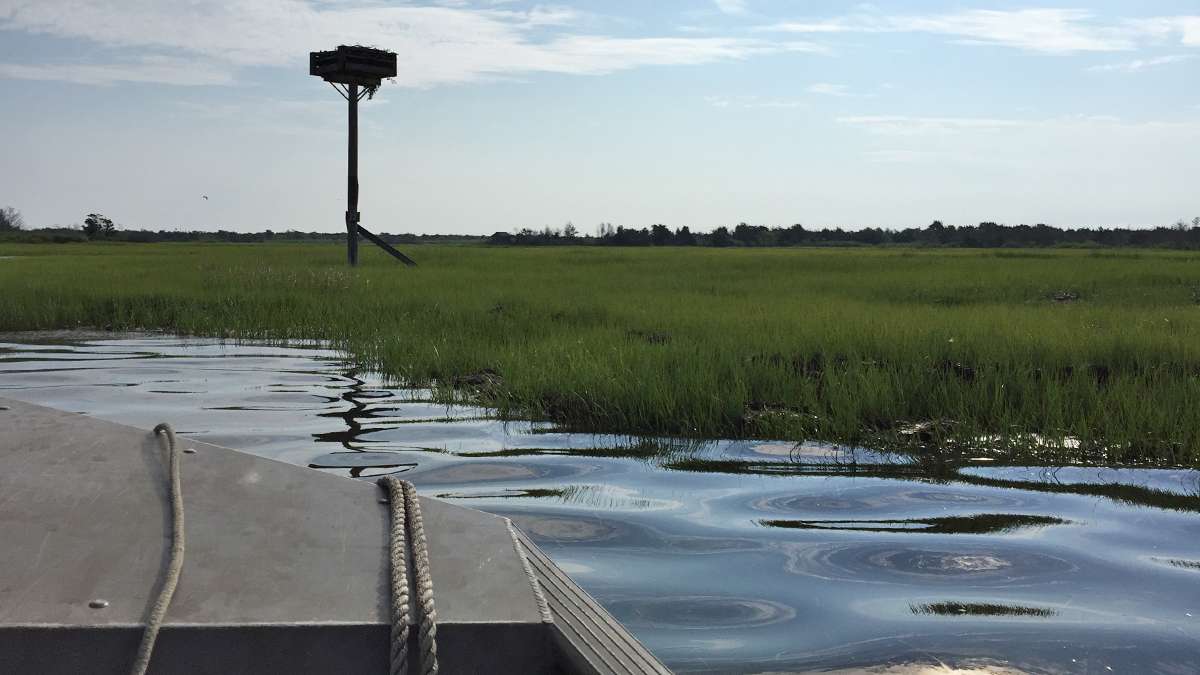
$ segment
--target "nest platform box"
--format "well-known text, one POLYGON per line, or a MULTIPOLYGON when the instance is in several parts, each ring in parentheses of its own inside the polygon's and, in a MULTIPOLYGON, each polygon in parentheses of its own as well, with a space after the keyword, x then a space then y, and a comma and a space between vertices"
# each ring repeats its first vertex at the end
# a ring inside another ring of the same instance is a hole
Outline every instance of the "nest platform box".
POLYGON ((395 77, 397 73, 397 55, 390 51, 358 46, 343 46, 330 51, 310 52, 310 75, 319 77, 331 83, 372 87, 378 87, 383 79, 395 77))

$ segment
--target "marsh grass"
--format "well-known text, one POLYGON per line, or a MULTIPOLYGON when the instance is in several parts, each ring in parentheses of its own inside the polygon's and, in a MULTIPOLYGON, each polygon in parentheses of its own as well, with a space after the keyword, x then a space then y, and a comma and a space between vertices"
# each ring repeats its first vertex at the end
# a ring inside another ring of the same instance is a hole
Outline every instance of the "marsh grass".
POLYGON ((0 246, 0 255, 18 256, 0 263, 0 330, 104 328, 280 341, 324 341, 348 351, 359 365, 435 391, 439 400, 484 402, 503 416, 548 419, 572 430, 701 437, 743 436, 867 443, 920 453, 932 449, 1040 460, 1195 465, 1200 461, 1200 308, 1200 254, 1154 251, 994 251, 885 249, 497 248, 461 246, 412 246, 421 267, 407 270, 371 248, 357 271, 344 267, 342 248, 324 245, 118 244, 0 246))

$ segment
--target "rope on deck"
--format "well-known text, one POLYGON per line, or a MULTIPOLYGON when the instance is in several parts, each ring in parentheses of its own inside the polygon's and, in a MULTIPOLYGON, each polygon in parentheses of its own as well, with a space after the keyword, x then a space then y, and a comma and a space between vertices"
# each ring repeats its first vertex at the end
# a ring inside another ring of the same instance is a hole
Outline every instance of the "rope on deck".
POLYGON ((408 675, 408 646, 409 626, 408 619, 410 610, 408 561, 410 540, 419 616, 417 666, 421 675, 436 675, 438 671, 436 636, 436 612, 427 543, 419 501, 414 484, 392 476, 384 476, 377 482, 388 491, 391 517, 390 546, 391 638, 390 675, 408 675))
MULTIPOLYGON (((408 560, 410 539, 420 619, 417 663, 420 675, 437 675, 439 669, 436 642, 436 611, 427 542, 419 500, 413 483, 387 475, 378 481, 388 492, 391 515, 390 546, 391 638, 390 675, 408 675, 409 598, 408 560)), ((185 552, 184 507, 182 499, 179 452, 174 431, 168 423, 160 423, 153 431, 167 451, 169 470, 169 495, 172 517, 171 546, 169 561, 158 595, 150 611, 139 648, 130 671, 131 675, 146 675, 157 637, 180 578, 185 552)))
POLYGON ((154 432, 167 451, 169 467, 169 498, 171 503, 172 523, 170 559, 158 595, 150 611, 136 657, 130 671, 132 675, 144 675, 148 669, 155 642, 181 575, 185 551, 184 510, 181 491, 180 460, 174 431, 169 424, 161 423, 154 428, 154 432))
POLYGON ((515 527, 511 519, 504 518, 514 549, 520 560, 533 592, 540 616, 543 623, 550 623, 554 622, 547 600, 542 590, 540 582, 533 570, 527 555, 521 544, 515 527))

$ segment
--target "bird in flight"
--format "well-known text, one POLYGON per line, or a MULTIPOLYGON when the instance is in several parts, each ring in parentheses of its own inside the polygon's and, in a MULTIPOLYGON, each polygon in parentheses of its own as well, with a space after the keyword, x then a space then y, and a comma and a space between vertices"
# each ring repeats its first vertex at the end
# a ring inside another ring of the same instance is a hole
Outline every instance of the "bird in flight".
POLYGON ((206 195, 202 195, 202 196, 204 200, 209 200, 209 197, 206 195))

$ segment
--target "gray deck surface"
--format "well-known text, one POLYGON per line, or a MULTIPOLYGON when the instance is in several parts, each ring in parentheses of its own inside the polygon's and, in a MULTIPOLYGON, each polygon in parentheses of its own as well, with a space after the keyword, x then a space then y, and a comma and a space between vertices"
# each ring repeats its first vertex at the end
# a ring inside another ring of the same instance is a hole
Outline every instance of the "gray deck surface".
MULTIPOLYGON (((182 577, 156 650, 152 673, 315 672, 386 673, 387 645, 387 507, 383 491, 372 482, 349 479, 180 438, 181 446, 197 452, 182 455, 182 489, 186 510, 187 552, 182 577)), ((168 553, 170 524, 164 454, 151 432, 0 398, 0 446, 0 672, 123 672, 132 658, 168 553), (109 601, 103 610, 88 607, 93 598, 109 601)), ((438 641, 444 672, 667 672, 635 640, 526 541, 520 544, 558 594, 573 598, 567 605, 556 600, 554 625, 542 623, 536 596, 503 518, 422 497, 439 624, 438 641), (607 632, 601 645, 575 647, 562 607, 576 607, 607 632), (624 650, 620 659, 594 657, 613 649, 611 642, 624 650)))

